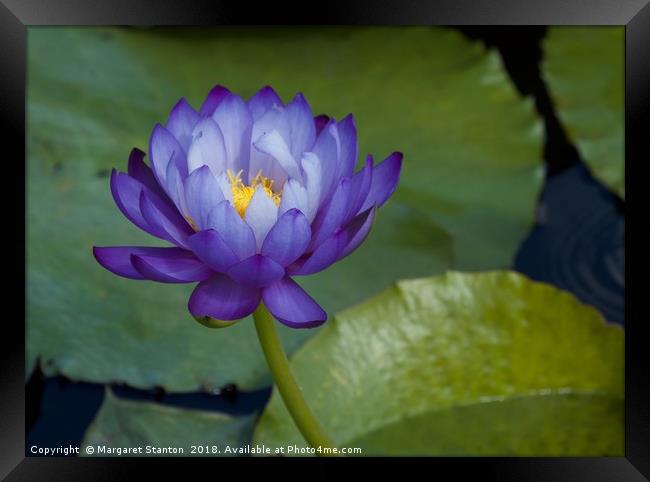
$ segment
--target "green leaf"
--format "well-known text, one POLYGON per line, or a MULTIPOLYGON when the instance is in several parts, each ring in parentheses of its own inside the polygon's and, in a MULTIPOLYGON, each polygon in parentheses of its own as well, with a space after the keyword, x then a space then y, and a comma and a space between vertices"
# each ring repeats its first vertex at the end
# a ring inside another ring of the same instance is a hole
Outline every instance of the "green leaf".
POLYGON ((552 27, 544 45, 545 59, 543 69, 559 117, 571 138, 577 145, 583 157, 595 176, 620 195, 624 196, 624 49, 625 27, 552 27))
MULTIPOLYGON (((436 28, 274 28, 164 29, 28 28, 28 184, 27 188, 28 338, 30 357, 42 356, 46 374, 62 373, 71 378, 100 382, 119 381, 138 387, 162 386, 169 391, 189 391, 235 383, 245 390, 271 382, 250 318, 224 330, 212 330, 198 324, 185 308, 192 286, 165 285, 121 279, 102 269, 91 256, 92 245, 151 245, 159 243, 130 224, 112 203, 107 174, 113 168, 124 170, 132 146, 148 149, 148 138, 155 122, 165 122, 169 110, 182 95, 197 108, 209 89, 218 82, 247 98, 266 83, 274 86, 286 102, 298 91, 303 91, 316 113, 328 113, 340 118, 353 111, 360 136, 360 159, 373 152, 378 162, 397 149, 405 153, 402 181, 393 199, 380 210, 372 233, 358 251, 325 272, 298 280, 330 314, 358 302, 389 286, 395 279, 432 275, 450 268, 475 270, 507 267, 532 221, 533 208, 540 184, 540 128, 531 103, 518 97, 495 55, 453 30, 436 28)), ((280 328, 286 349, 291 352, 317 331, 280 328)))
POLYGON ((235 417, 204 411, 175 408, 154 403, 124 400, 117 397, 107 388, 103 404, 87 431, 80 449, 80 455, 109 456, 124 455, 124 448, 137 449, 140 453, 129 453, 133 456, 213 456, 234 455, 227 447, 238 449, 245 446, 250 441, 255 415, 235 417), (192 454, 192 445, 197 447, 192 454), (91 446, 92 454, 87 448, 91 446), (115 449, 122 449, 121 453, 115 449))
MULTIPOLYGON (((599 313, 570 294, 512 272, 495 271, 477 274, 448 273, 444 276, 401 281, 379 295, 342 313, 295 353, 290 364, 306 398, 328 434, 339 447, 361 447, 362 454, 463 455, 623 455, 623 331, 619 326, 606 324, 599 313)), ((306 445, 292 422, 275 388, 271 399, 256 428, 254 442, 271 446, 306 445)))

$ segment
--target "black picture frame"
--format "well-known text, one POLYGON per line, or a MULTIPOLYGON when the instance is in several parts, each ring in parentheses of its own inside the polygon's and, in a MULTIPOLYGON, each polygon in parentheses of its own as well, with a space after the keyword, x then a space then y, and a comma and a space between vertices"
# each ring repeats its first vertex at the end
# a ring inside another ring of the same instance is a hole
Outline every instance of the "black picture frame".
MULTIPOLYGON (((30 458, 25 455, 25 382, 24 325, 26 304, 15 300, 26 300, 25 267, 17 254, 22 252, 26 263, 25 238, 25 218, 15 204, 18 195, 25 201, 24 186, 16 180, 25 174, 25 130, 26 27, 36 25, 196 25, 247 24, 467 25, 625 25, 625 137, 626 203, 642 207, 641 167, 650 157, 650 11, 649 0, 546 0, 448 0, 428 2, 414 0, 356 1, 333 0, 317 6, 306 4, 301 9, 295 3, 282 6, 274 2, 257 6, 234 2, 196 0, 184 3, 167 0, 0 0, 0 117, 5 170, 11 166, 11 174, 5 171, 3 205, 13 219, 5 224, 9 246, 5 252, 5 267, 13 260, 16 275, 6 274, 3 284, 17 293, 7 293, 1 336, 3 362, 0 369, 0 476, 10 480, 114 480, 119 477, 129 478, 135 470, 169 470, 169 461, 133 459, 30 458)), ((642 313, 643 283, 629 283, 647 265, 637 259, 641 243, 647 244, 643 218, 635 222, 629 215, 626 224, 625 431, 625 456, 618 458, 458 458, 310 460, 319 470, 327 464, 357 464, 382 469, 390 462, 397 463, 402 471, 424 469, 438 480, 443 473, 454 473, 454 478, 472 475, 490 480, 617 481, 647 480, 650 474, 650 401, 646 320, 642 313)), ((293 459, 260 459, 244 463, 273 467, 297 462, 293 459)), ((190 461, 204 466, 216 476, 226 463, 203 459, 190 461)))

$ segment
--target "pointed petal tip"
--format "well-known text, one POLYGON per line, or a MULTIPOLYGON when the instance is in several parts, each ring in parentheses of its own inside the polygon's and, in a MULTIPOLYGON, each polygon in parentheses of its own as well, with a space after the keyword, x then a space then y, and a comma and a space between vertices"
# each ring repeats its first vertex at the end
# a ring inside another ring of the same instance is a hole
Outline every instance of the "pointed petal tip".
POLYGON ((396 173, 397 181, 393 190, 391 193, 391 196, 397 187, 401 173, 403 162, 403 157, 404 157, 403 153, 399 151, 396 151, 391 154, 392 161, 395 166, 396 173))
POLYGON ((92 248, 92 252, 95 259, 101 264, 100 258, 101 256, 101 252, 103 248, 104 247, 93 246, 92 248))
POLYGON ((226 89, 226 92, 223 93, 223 102, 238 102, 246 105, 246 101, 239 95, 226 89))
POLYGON ((271 86, 267 84, 262 87, 254 94, 248 100, 262 109, 258 112, 260 116, 276 103, 278 103, 283 106, 285 106, 281 98, 275 89, 271 86))
POLYGON ((127 259, 120 255, 120 251, 134 249, 136 248, 112 247, 105 247, 93 246, 93 255, 97 262, 106 270, 118 276, 130 279, 139 280, 143 280, 144 278, 130 263, 127 259))
POLYGON ((276 94, 277 96, 277 93, 273 87, 267 84, 266 84, 258 91, 261 93, 276 94))
POLYGON ((129 158, 138 156, 139 157, 143 157, 147 154, 145 152, 140 149, 136 147, 133 147, 129 155, 129 158))
POLYGON ((190 106, 189 102, 186 100, 185 96, 182 96, 174 105, 172 109, 172 111, 185 105, 190 106))
POLYGON ((190 174, 190 176, 195 176, 193 177, 202 176, 207 176, 208 174, 212 175, 212 171, 209 166, 210 165, 204 164, 199 167, 193 170, 190 174))
POLYGON ((294 97, 293 96, 292 102, 295 102, 303 104, 309 105, 309 104, 306 98, 302 92, 297 92, 294 97))
POLYGON ((403 153, 395 151, 377 165, 373 167, 372 181, 369 194, 359 211, 364 211, 369 208, 375 203, 380 208, 393 194, 398 186, 401 174, 403 153))
POLYGON ((398 176, 399 176, 401 170, 403 158, 403 153, 399 151, 395 151, 388 156, 383 162, 389 163, 393 165, 393 169, 395 169, 398 176))
POLYGON ((201 106, 199 110, 199 116, 204 117, 211 116, 214 112, 217 107, 223 100, 226 94, 230 93, 229 89, 219 84, 217 84, 211 88, 203 101, 201 106))
POLYGON ((92 250, 93 255, 97 262, 107 269, 109 269, 104 265, 103 258, 104 260, 104 255, 107 250, 107 249, 111 249, 108 247, 94 246, 93 245, 92 250))
POLYGON ((304 214, 300 209, 296 208, 292 208, 288 210, 282 215, 284 215, 289 216, 294 218, 304 214))
POLYGON ((344 117, 339 123, 341 124, 350 122, 355 129, 356 129, 356 121, 353 113, 350 113, 344 117))
POLYGON ((212 93, 220 92, 229 93, 230 91, 228 88, 220 84, 215 84, 209 91, 208 95, 212 93))

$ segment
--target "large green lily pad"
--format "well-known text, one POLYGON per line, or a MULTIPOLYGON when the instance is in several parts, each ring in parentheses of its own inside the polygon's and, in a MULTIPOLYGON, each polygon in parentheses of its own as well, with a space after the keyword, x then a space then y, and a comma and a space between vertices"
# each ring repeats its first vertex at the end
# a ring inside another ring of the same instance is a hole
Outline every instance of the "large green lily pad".
POLYGON ((625 32, 624 27, 555 27, 550 30, 544 45, 545 60, 543 70, 560 119, 591 170, 597 177, 619 195, 624 196, 624 48, 625 32))
MULTIPOLYGON (((360 305, 345 310, 294 354, 290 365, 323 428, 339 447, 359 447, 363 454, 594 456, 623 454, 624 432, 623 330, 607 323, 595 309, 581 303, 572 295, 512 272, 494 272, 471 274, 451 272, 443 276, 402 281, 360 305)), ((253 441, 270 446, 305 445, 275 389, 257 427, 253 441)))
MULTIPOLYGON (((243 388, 252 388, 271 381, 250 319, 224 330, 210 330, 193 321, 185 306, 192 287, 123 280, 102 269, 91 256, 92 245, 151 245, 157 242, 130 224, 112 203, 107 174, 113 166, 124 170, 132 145, 146 150, 151 129, 182 95, 196 107, 213 84, 220 83, 247 97, 265 84, 273 85, 287 102, 296 91, 304 91, 315 112, 342 116, 354 112, 359 130, 361 158, 371 151, 380 160, 395 149, 405 153, 402 181, 393 199, 380 212, 373 232, 359 251, 325 272, 300 281, 331 314, 384 289, 397 279, 432 275, 450 268, 474 270, 507 267, 531 223, 535 199, 540 185, 540 127, 531 104, 518 96, 495 55, 453 30, 436 28, 221 28, 208 30, 29 27, 28 32, 28 178, 27 193, 28 359, 40 356, 46 373, 99 382, 120 381, 138 387, 161 386, 171 391, 190 391, 234 382, 243 388)), ((291 352, 317 331, 280 328, 287 351, 291 352)))
POLYGON ((203 411, 175 408, 154 403, 125 400, 117 397, 107 388, 103 403, 85 435, 80 448, 80 455, 107 456, 233 456, 250 441, 255 415, 232 417, 227 415, 203 411), (140 451, 126 453, 127 449, 140 451))

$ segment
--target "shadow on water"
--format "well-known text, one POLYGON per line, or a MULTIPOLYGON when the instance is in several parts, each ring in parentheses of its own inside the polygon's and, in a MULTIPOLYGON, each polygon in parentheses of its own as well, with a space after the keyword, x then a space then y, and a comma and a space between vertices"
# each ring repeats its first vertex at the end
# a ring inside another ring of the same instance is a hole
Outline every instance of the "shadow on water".
MULTIPOLYGON (((79 446, 88 427, 94 418, 103 401, 105 389, 104 384, 71 381, 63 376, 51 377, 44 377, 40 369, 36 368, 26 387, 27 406, 26 411, 27 438, 26 442, 27 450, 34 445, 42 447, 79 446)), ((159 388, 144 390, 114 383, 110 388, 115 395, 121 399, 162 404, 166 406, 223 413, 235 416, 260 412, 267 403, 271 393, 271 387, 249 392, 240 392, 235 385, 229 384, 214 393, 203 392, 170 394, 159 388)))

